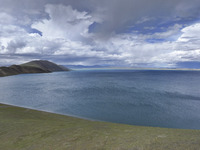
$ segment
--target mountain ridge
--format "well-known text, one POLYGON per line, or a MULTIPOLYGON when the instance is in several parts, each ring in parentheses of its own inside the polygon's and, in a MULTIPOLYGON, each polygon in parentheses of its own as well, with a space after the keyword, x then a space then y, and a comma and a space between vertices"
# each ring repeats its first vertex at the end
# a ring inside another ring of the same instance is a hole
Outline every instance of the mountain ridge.
POLYGON ((55 64, 55 63, 45 60, 35 60, 23 64, 17 65, 12 65, 8 67, 0 67, 0 77, 15 75, 21 74, 34 73, 48 73, 62 71, 69 71, 71 70, 63 66, 55 64))

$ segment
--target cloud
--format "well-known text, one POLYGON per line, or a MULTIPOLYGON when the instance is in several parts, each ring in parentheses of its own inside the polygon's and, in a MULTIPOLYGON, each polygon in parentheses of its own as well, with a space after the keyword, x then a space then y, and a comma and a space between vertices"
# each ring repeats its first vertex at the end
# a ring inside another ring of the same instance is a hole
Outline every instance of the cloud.
POLYGON ((1 12, 0 15, 0 24, 11 24, 15 22, 17 20, 15 18, 8 14, 4 12, 1 12))
POLYGON ((140 34, 134 33, 136 34, 121 34, 114 36, 108 41, 106 46, 104 42, 104 48, 107 48, 107 53, 111 52, 111 53, 115 54, 117 60, 124 60, 124 64, 132 66, 136 66, 139 64, 146 65, 150 64, 155 67, 175 67, 177 62, 190 61, 200 61, 200 43, 199 38, 200 40, 199 34, 200 28, 198 28, 199 24, 197 23, 186 27, 181 30, 179 29, 183 26, 177 24, 173 26, 168 28, 165 32, 157 33, 150 35, 140 34), (148 41, 149 38, 155 39, 160 38, 166 39, 164 41, 152 42, 154 43, 148 41), (167 40, 168 38, 170 39, 173 37, 177 37, 172 40, 167 40), (189 38, 186 42, 185 38, 189 38), (181 39, 184 38, 184 40, 181 39))
MULTIPOLYGON (((28 15, 31 19, 30 23, 31 22, 42 18, 46 18, 45 12, 44 10, 44 6, 50 4, 55 5, 60 4, 60 6, 72 6, 72 8, 81 12, 85 12, 83 11, 89 12, 92 16, 97 18, 103 21, 96 32, 101 33, 106 35, 118 31, 122 32, 127 29, 128 26, 131 26, 137 22, 141 21, 141 18, 146 18, 147 20, 150 18, 158 19, 159 22, 163 22, 167 19, 170 20, 174 19, 178 17, 181 19, 188 18, 195 18, 199 17, 200 9, 200 2, 197 0, 170 0, 166 1, 154 0, 146 1, 148 0, 123 0, 125 1, 117 0, 103 0, 99 1, 89 0, 65 0, 67 1, 59 0, 56 1, 52 0, 20 0, 16 1, 12 0, 0 0, 1 3, 0 10, 11 13, 11 15, 15 15, 18 20, 24 20, 23 18, 28 15)), ((65 11, 59 17, 65 16, 65 11)), ((58 8, 58 14, 60 13, 59 10, 63 10, 58 8)), ((155 23, 151 25, 155 25, 155 23)))
POLYGON ((92 18, 91 16, 86 13, 88 12, 80 12, 74 9, 70 6, 58 5, 51 5, 49 4, 45 6, 45 12, 49 14, 49 19, 45 19, 39 22, 34 23, 32 26, 32 28, 34 28, 40 31, 41 31, 43 36, 49 38, 64 38, 76 40, 78 38, 83 37, 88 33, 88 29, 91 24, 93 23, 92 18))
MULTIPOLYGON (((149 43, 147 40, 148 36, 140 34, 139 37, 137 33, 133 34, 121 34, 115 35, 107 41, 102 41, 97 39, 93 39, 93 43, 89 44, 79 41, 74 41, 67 38, 61 37, 49 38, 45 36, 41 36, 36 33, 28 33, 21 29, 15 31, 15 33, 11 32, 14 35, 7 44, 7 46, 4 45, 4 55, 8 56, 8 54, 13 55, 8 62, 13 62, 13 59, 27 60, 28 57, 33 59, 40 58, 50 59, 56 61, 62 62, 62 63, 87 65, 96 64, 106 64, 118 66, 144 66, 150 64, 150 66, 158 67, 162 66, 165 67, 169 67, 178 62, 185 61, 194 61, 200 59, 200 51, 197 44, 195 44, 191 41, 190 43, 180 40, 181 37, 185 37, 185 35, 190 35, 189 39, 193 39, 197 38, 196 34, 192 34, 191 30, 198 25, 195 24, 190 26, 189 26, 182 29, 182 34, 177 40, 173 41, 166 41, 154 43, 149 43), (188 46, 193 49, 188 50, 188 47, 183 46, 188 46), (23 37, 21 37, 21 33, 23 33, 23 37)), ((161 33, 164 35, 177 27, 177 25, 174 27, 168 28, 169 31, 161 33)), ((150 36, 156 36, 154 34, 150 36)), ((5 59, 0 59, 3 61, 5 59)))
POLYGON ((154 34, 150 35, 150 38, 155 40, 156 39, 170 40, 174 40, 173 41, 177 39, 181 34, 182 25, 178 24, 175 24, 175 25, 168 27, 165 32, 160 32, 152 33, 154 34))
POLYGON ((142 24, 143 22, 144 24, 148 21, 150 26, 151 25, 157 25, 166 22, 168 19, 168 21, 175 20, 178 16, 182 19, 199 17, 200 9, 198 9, 200 6, 200 2, 196 0, 189 1, 183 0, 171 0, 167 1, 153 0, 149 1, 145 0, 126 0, 122 1, 118 0, 110 0, 108 1, 102 1, 102 5, 104 5, 103 10, 102 10, 104 15, 102 16, 103 20, 102 24, 97 27, 96 32, 98 32, 101 36, 102 37, 108 35, 112 35, 114 31, 114 33, 122 33, 128 29, 126 28, 128 28, 138 23, 142 24), (181 10, 183 13, 178 12, 181 10), (182 7, 186 7, 184 8, 182 10, 182 7))
POLYGON ((9 53, 13 54, 11 53, 16 53, 18 49, 22 49, 26 46, 26 42, 24 41, 22 41, 17 39, 14 41, 10 41, 8 44, 7 48, 9 52, 9 53))
POLYGON ((17 1, 11 0, 0 0, 0 63, 3 64, 17 62, 23 62, 32 59, 47 59, 64 64, 100 65, 131 66, 138 66, 142 65, 153 66, 174 66, 177 62, 188 61, 195 61, 200 60, 199 52, 200 46, 200 26, 198 20, 200 9, 200 2, 197 0, 185 1, 187 0, 171 0, 167 1, 153 0, 126 0, 122 1, 118 0, 104 0, 100 1, 88 0, 65 0, 67 1, 60 0, 56 1, 52 0, 21 0, 17 1))
POLYGON ((190 41, 195 42, 195 41, 199 42, 200 40, 200 23, 195 23, 197 24, 193 24, 187 27, 182 29, 181 31, 183 34, 179 37, 178 41, 183 42, 192 42, 190 41))

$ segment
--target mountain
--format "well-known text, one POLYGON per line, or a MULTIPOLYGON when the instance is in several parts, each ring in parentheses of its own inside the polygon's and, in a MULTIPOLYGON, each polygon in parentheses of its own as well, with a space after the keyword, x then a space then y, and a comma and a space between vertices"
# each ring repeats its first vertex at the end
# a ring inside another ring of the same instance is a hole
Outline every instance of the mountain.
POLYGON ((52 62, 45 60, 35 60, 37 61, 33 61, 23 64, 19 65, 25 67, 27 66, 32 67, 42 68, 41 69, 50 71, 50 72, 65 71, 69 71, 69 69, 63 66, 58 65, 52 62))
POLYGON ((0 67, 0 77, 14 75, 20 74, 33 73, 48 73, 60 71, 70 71, 69 69, 63 66, 58 65, 52 62, 44 60, 38 60, 36 61, 32 61, 24 64, 18 65, 13 65, 9 67, 0 67))

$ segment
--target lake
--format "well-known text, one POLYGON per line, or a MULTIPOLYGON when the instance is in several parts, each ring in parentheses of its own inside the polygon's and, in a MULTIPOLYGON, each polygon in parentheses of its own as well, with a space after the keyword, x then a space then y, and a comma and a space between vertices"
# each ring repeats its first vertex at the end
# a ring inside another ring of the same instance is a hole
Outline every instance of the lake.
POLYGON ((117 70, 111 69, 109 70, 84 70, 65 72, 58 72, 46 74, 27 74, 5 77, 0 78, 0 103, 9 104, 29 108, 73 116, 81 118, 127 124, 136 125, 173 128, 196 129, 200 129, 200 71, 194 71, 146 70, 117 70))

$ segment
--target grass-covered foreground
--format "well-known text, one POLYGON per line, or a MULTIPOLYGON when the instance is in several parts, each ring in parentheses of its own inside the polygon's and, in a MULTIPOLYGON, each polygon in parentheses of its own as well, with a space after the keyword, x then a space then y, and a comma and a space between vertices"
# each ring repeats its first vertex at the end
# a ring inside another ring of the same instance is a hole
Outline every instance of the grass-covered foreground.
POLYGON ((169 129, 162 128, 142 127, 110 123, 91 121, 60 115, 43 112, 22 108, 0 104, 0 150, 164 150, 200 150, 200 130, 191 130, 169 129))

